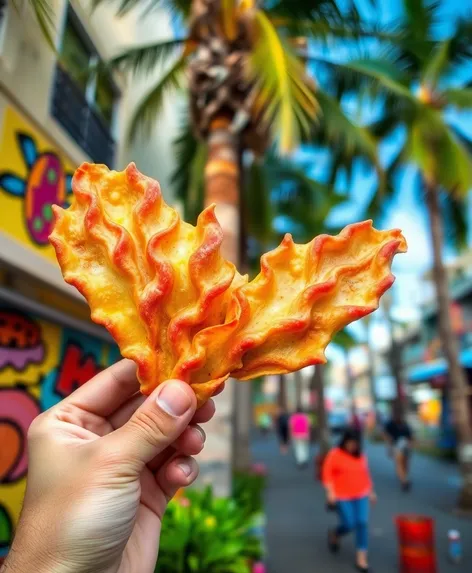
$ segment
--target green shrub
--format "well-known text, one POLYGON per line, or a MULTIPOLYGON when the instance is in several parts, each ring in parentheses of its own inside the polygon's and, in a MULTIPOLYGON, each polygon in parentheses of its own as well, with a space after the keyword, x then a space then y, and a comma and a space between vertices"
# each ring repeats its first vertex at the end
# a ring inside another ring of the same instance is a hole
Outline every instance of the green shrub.
POLYGON ((249 519, 257 513, 262 513, 263 509, 263 494, 266 484, 266 477, 263 473, 243 472, 236 472, 233 476, 233 498, 236 502, 238 506, 249 519))
POLYGON ((250 563, 260 558, 262 553, 261 541, 252 533, 255 517, 247 514, 247 506, 240 508, 236 500, 229 498, 216 498, 210 487, 202 491, 193 490, 185 492, 185 496, 171 502, 164 518, 158 562, 155 573, 250 573, 251 569, 250 563))

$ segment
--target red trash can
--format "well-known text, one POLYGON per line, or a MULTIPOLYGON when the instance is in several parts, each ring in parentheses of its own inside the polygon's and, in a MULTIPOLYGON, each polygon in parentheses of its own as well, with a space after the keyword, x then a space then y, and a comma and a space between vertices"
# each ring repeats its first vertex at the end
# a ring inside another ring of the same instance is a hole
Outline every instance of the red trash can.
POLYGON ((418 515, 401 515, 396 518, 397 531, 399 544, 399 555, 400 573, 437 573, 437 564, 435 548, 434 522, 432 518, 418 515))

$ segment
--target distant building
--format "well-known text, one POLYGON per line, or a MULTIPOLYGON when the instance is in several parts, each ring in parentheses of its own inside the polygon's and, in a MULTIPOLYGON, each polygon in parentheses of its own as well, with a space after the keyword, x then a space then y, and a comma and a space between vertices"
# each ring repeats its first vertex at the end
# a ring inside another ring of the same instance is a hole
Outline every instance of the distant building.
MULTIPOLYGON (((427 388, 433 389, 439 393, 442 404, 441 434, 439 440, 439 445, 446 447, 454 447, 455 440, 452 424, 450 403, 448 393, 448 367, 442 351, 438 323, 437 302, 433 299, 425 301, 422 310, 422 319, 420 324, 403 335, 399 340, 402 350, 402 360, 404 367, 405 378, 413 394, 427 388)), ((470 384, 470 403, 472 409, 472 252, 468 252, 447 266, 450 289, 451 301, 450 313, 454 334, 457 338, 459 350, 459 358, 470 384)), ((431 272, 424 277, 425 281, 431 280, 431 272)))

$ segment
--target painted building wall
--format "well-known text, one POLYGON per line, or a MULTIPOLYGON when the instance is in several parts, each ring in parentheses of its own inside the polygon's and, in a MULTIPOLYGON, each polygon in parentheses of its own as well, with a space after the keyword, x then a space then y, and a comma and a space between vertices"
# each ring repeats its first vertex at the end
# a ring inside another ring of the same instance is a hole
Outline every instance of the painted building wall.
MULTIPOLYGON (((12 7, 12 0, 8 0, 7 18, 0 44, 0 177, 4 178, 0 187, 0 259, 12 266, 29 273, 70 297, 81 298, 77 291, 64 283, 51 249, 44 240, 51 224, 49 207, 52 202, 67 202, 71 173, 78 164, 90 159, 51 115, 50 109, 56 58, 47 46, 25 0, 18 13, 12 7)), ((166 63, 146 78, 138 80, 117 75, 113 76, 122 94, 113 131, 117 142, 116 168, 122 168, 130 161, 135 161, 141 171, 159 180, 166 200, 171 204, 176 204, 168 181, 174 165, 172 158, 172 141, 177 133, 183 101, 174 95, 166 100, 163 112, 149 138, 142 138, 130 145, 126 141, 129 124, 136 107, 171 62, 166 63)), ((165 12, 156 10, 142 18, 135 12, 123 18, 115 18, 116 5, 106 3, 92 14, 88 1, 71 0, 71 5, 104 61, 133 45, 141 45, 171 38, 175 34, 170 19, 165 12)), ((207 427, 208 437, 204 454, 200 457, 202 482, 213 483, 218 494, 228 494, 230 482, 232 387, 218 398, 218 414, 207 427)), ((32 378, 16 375, 22 397, 32 413, 35 399, 36 411, 48 403, 41 398, 43 391, 47 394, 47 374, 33 364, 31 368, 39 375, 32 378)), ((4 497, 12 494, 15 505, 24 487, 15 476, 23 475, 24 470, 15 470, 11 461, 5 461, 2 486, 4 497)), ((64 334, 60 329, 43 325, 41 329, 49 335, 45 349, 51 349, 51 371, 57 372, 64 358, 59 349, 64 334)), ((51 0, 55 16, 56 41, 60 44, 67 6, 65 0, 51 0)), ((7 539, 10 531, 5 524, 15 520, 15 513, 9 508, 8 517, 0 518, 0 538, 7 539)), ((6 366, 5 378, 11 377, 12 366, 6 366)), ((8 436, 14 436, 10 427, 8 436)), ((108 362, 103 357, 102 366, 108 362)))
POLYGON ((11 541, 14 527, 18 519, 26 484, 27 463, 26 436, 29 425, 40 412, 54 405, 107 366, 115 362, 120 357, 116 347, 90 335, 43 320, 12 307, 0 304, 0 527, 0 561, 5 556, 11 541))

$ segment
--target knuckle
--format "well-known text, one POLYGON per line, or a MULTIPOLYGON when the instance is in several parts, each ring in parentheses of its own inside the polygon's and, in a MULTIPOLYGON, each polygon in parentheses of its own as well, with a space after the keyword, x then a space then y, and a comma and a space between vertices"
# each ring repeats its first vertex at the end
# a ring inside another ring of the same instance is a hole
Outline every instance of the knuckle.
POLYGON ((153 446, 157 446, 166 440, 166 436, 168 433, 168 421, 163 413, 156 409, 143 408, 138 410, 130 420, 129 423, 134 432, 153 446))
POLYGON ((44 428, 46 423, 47 416, 43 413, 34 418, 28 429, 27 436, 28 441, 33 441, 43 437, 46 433, 44 428))

